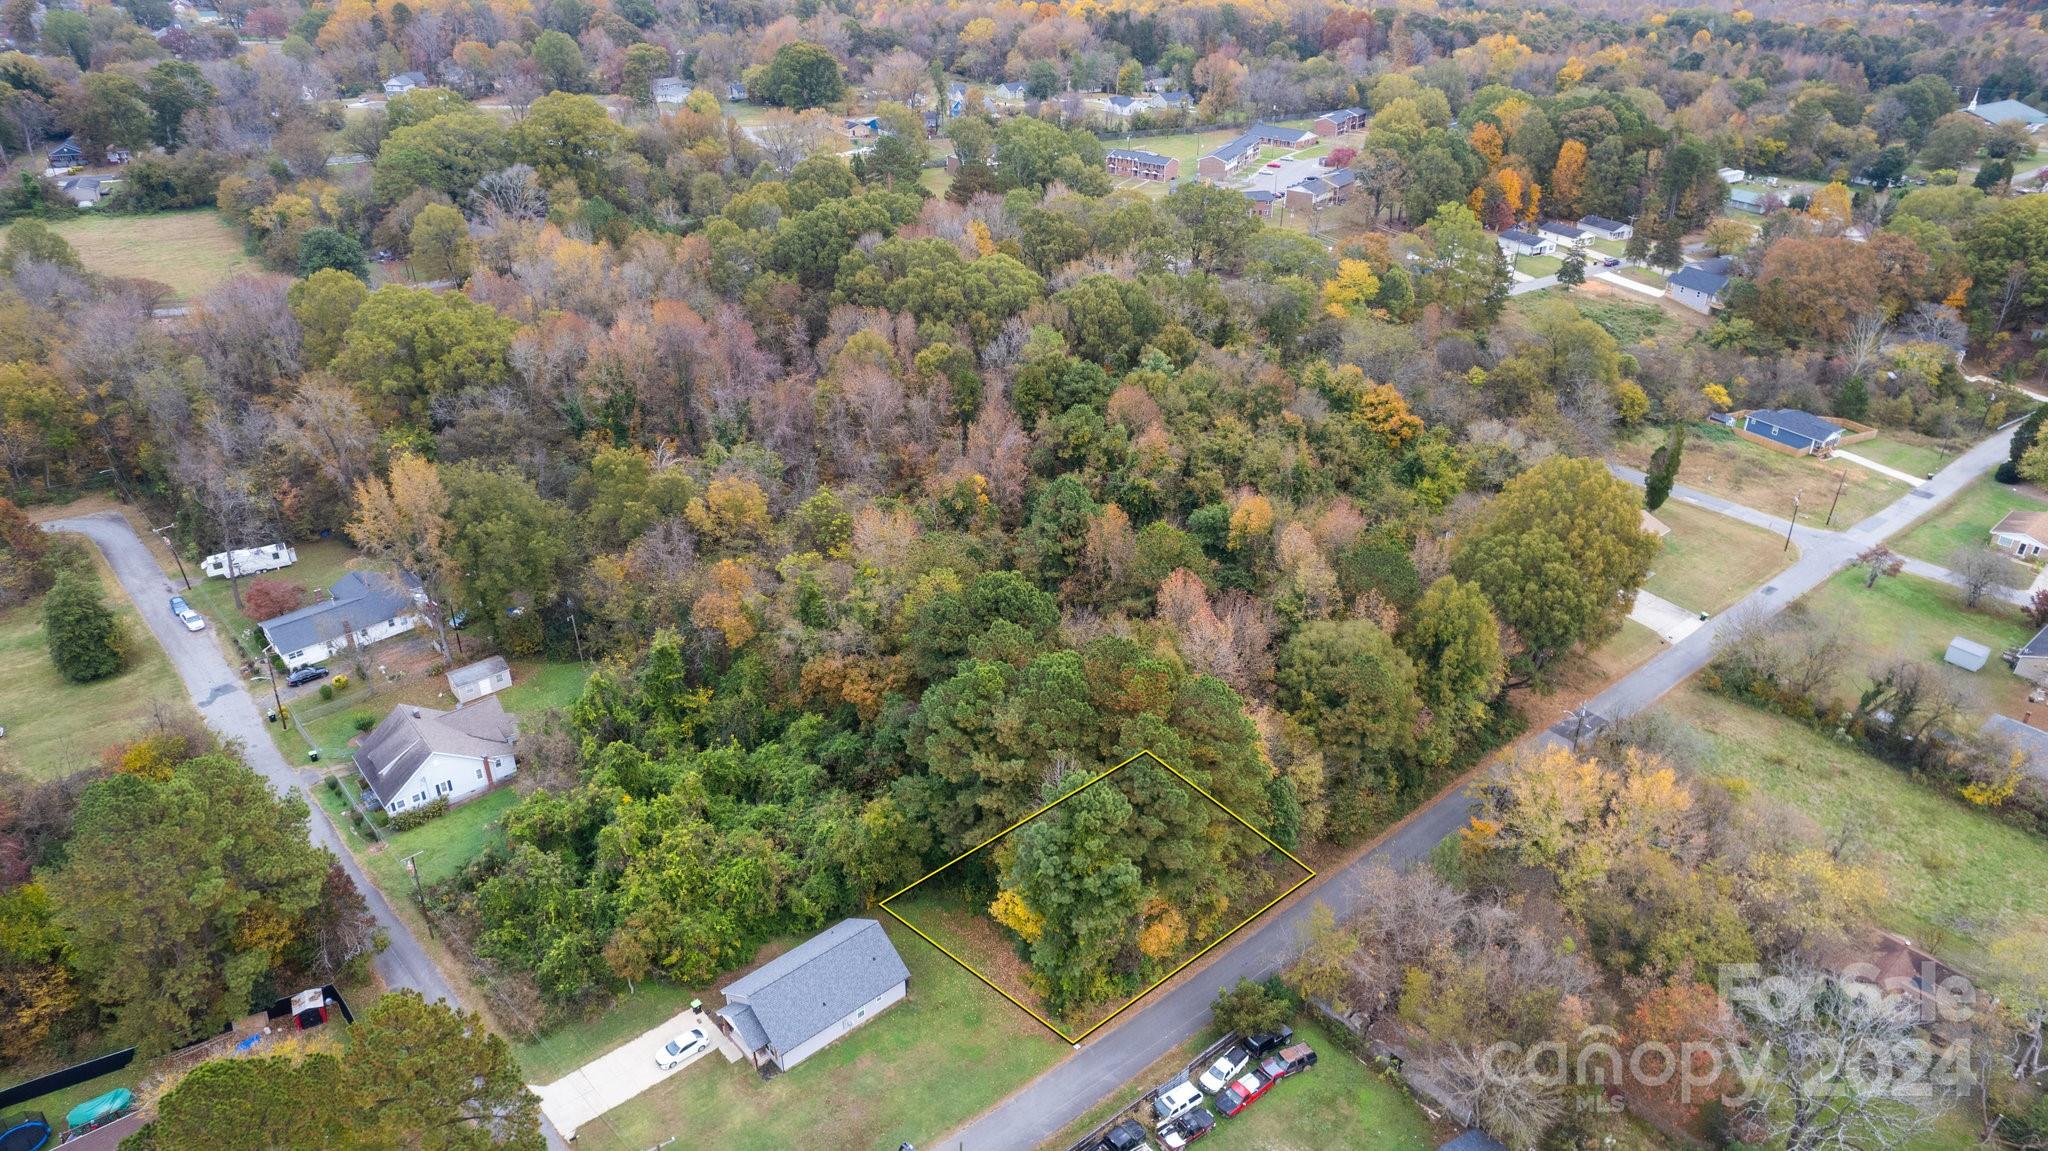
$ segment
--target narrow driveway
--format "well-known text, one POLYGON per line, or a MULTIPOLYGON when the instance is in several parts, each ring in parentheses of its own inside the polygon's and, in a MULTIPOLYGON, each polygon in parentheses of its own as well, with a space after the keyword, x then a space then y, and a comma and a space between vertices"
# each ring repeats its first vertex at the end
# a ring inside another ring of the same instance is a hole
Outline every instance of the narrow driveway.
POLYGON ((539 1097, 544 1114, 565 1137, 573 1139, 578 1129, 610 1110, 625 1103, 716 1050, 729 1064, 742 1057, 736 1046, 703 1013, 686 1009, 662 1024, 614 1048, 553 1083, 530 1088, 539 1097), (655 1057, 665 1043, 694 1029, 701 1030, 711 1043, 702 1052, 669 1069, 658 1066, 655 1057))
POLYGON ((166 575, 126 519, 114 511, 45 523, 45 530, 82 533, 98 546, 186 686, 191 699, 209 725, 224 739, 240 742, 246 761, 282 793, 299 792, 312 810, 308 825, 311 842, 330 851, 354 880, 379 925, 389 937, 389 946, 375 958, 375 969, 389 987, 417 989, 425 999, 460 1004, 455 992, 402 921, 395 916, 379 889, 363 874, 310 790, 311 775, 287 763, 266 731, 265 714, 221 653, 211 632, 189 633, 171 614, 167 599, 183 586, 166 575))
POLYGON ((1913 487, 1918 487, 1925 479, 1911 474, 1849 451, 1838 449, 1833 454, 1833 458, 1854 463, 1878 474, 1902 481, 1913 487))
POLYGON ((1646 591, 1639 590, 1630 615, 1631 619, 1649 628, 1667 643, 1678 643, 1704 624, 1699 612, 1683 607, 1646 591))
MULTIPOLYGON (((1399 867, 1423 860, 1436 844, 1465 825, 1474 801, 1462 787, 1439 796, 1381 843, 1239 935, 1202 970, 1181 984, 1156 993, 1119 1025, 1093 1036, 1075 1053, 966 1126, 929 1144, 947 1151, 1030 1151, 1113 1092, 1141 1090, 1148 1086, 1131 1080, 1170 1050, 1208 1025, 1211 1003, 1219 991, 1243 977, 1258 980, 1279 970, 1292 956, 1302 925, 1315 901, 1327 904, 1342 918, 1357 908, 1357 878, 1374 863, 1399 867)), ((1773 614, 1847 565, 1865 548, 1897 532, 2004 460, 2011 435, 2010 426, 1965 453, 1921 487, 1845 532, 1814 530, 1801 525, 1793 537, 1803 550, 1799 561, 1715 619, 1657 655, 1589 702, 1592 712, 1611 719, 1633 713, 1654 702, 1705 665, 1723 622, 1747 612, 1773 614)), ((1689 488, 1676 488, 1672 498, 1785 531, 1785 522, 1689 488)), ((1640 483, 1641 473, 1615 467, 1616 472, 1640 483)))

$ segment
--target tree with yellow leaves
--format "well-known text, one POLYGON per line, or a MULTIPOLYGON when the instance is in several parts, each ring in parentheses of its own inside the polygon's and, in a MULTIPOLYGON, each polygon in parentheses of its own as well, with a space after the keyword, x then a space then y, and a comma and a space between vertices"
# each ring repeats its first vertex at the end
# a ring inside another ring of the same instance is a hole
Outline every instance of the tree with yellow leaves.
POLYGON ((1042 916, 1030 907, 1018 892, 1008 889, 999 892, 987 909, 996 921, 1014 932, 1027 943, 1036 942, 1043 934, 1045 922, 1042 916))
POLYGON ((1587 149, 1583 143, 1575 139, 1567 139, 1560 147, 1551 175, 1549 199, 1555 214, 1563 219, 1575 219, 1579 215, 1587 167, 1587 149))
POLYGON ((1322 300, 1326 313, 1337 318, 1346 318, 1367 307, 1377 298, 1381 284, 1372 267, 1367 261, 1356 259, 1342 259, 1334 276, 1323 285, 1322 300))
POLYGON ((1473 148, 1487 161, 1489 168, 1496 167, 1500 164, 1504 153, 1504 138, 1499 128, 1489 121, 1482 121, 1473 127, 1468 136, 1469 141, 1473 148))
MULTIPOLYGON (((410 452, 393 456, 386 480, 371 477, 357 484, 354 494, 355 514, 345 530, 361 551, 391 563, 426 587, 436 602, 444 598, 441 590, 449 569, 446 546, 449 499, 436 464, 410 452)), ((445 611, 436 611, 433 616, 445 647, 445 611)))
POLYGON ((1810 198, 1806 214, 1824 233, 1837 234, 1847 228, 1853 221, 1853 201, 1848 188, 1840 182, 1833 182, 1813 192, 1810 198))

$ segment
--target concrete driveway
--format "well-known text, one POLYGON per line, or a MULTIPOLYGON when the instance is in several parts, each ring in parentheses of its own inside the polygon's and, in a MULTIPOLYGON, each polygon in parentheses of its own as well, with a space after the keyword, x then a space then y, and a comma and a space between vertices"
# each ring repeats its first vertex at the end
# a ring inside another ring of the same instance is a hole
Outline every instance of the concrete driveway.
POLYGON ((554 1083, 529 1087, 540 1098, 542 1111, 563 1137, 573 1139, 578 1128, 662 1082, 716 1049, 731 1063, 741 1058, 740 1051, 714 1024, 708 1015, 686 1009, 662 1024, 600 1056, 554 1083), (701 1029, 714 1045, 672 1068, 659 1068, 654 1057, 664 1043, 693 1029, 701 1029))
POLYGON ((1643 590, 1638 590, 1630 618, 1656 632, 1667 644, 1679 642, 1701 627, 1704 623, 1697 613, 1643 590))

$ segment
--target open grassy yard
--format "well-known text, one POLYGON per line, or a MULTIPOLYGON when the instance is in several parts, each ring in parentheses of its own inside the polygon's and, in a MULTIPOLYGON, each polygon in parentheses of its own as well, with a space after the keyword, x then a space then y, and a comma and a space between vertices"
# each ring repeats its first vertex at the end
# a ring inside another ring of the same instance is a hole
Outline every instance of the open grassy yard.
POLYGON ((1554 274, 1562 267, 1562 261, 1559 257, 1548 255, 1522 255, 1514 261, 1515 270, 1527 276, 1538 278, 1554 274))
POLYGON ((184 688, 156 639, 139 617, 97 550, 87 547, 108 604, 119 618, 127 653, 127 665, 118 675, 90 684, 73 684, 60 675, 50 658, 43 627, 41 597, 0 615, 0 726, 7 730, 0 742, 0 767, 41 778, 55 778, 98 765, 100 753, 133 737, 160 706, 184 714, 191 710, 184 688))
POLYGON ((1670 315, 1656 304, 1627 302, 1619 299, 1590 297, 1576 300, 1582 315, 1598 324, 1625 347, 1651 341, 1676 326, 1670 315))
POLYGON ((517 789, 506 786, 456 807, 444 815, 408 832, 385 832, 385 840, 365 853, 364 863, 389 899, 410 898, 411 884, 403 859, 413 855, 421 884, 429 886, 454 876, 489 845, 503 841, 502 817, 521 800, 517 789))
POLYGON ((1668 277, 1651 268, 1636 265, 1615 269, 1616 274, 1628 279, 1653 287, 1662 288, 1668 284, 1668 277))
POLYGON ((74 247, 85 269, 103 275, 150 279, 169 286, 180 300, 202 294, 235 273, 260 271, 256 259, 246 254, 242 238, 215 211, 206 209, 141 215, 87 214, 52 222, 52 228, 74 247))
MULTIPOLYGON (((316 602, 336 580, 353 567, 369 566, 338 538, 292 544, 299 560, 291 566, 258 575, 240 577, 241 590, 246 592, 252 579, 270 579, 298 585, 306 589, 306 603, 316 602)), ((193 580, 192 588, 182 593, 189 603, 208 619, 211 626, 245 634, 257 622, 236 606, 234 590, 227 579, 202 575, 196 559, 187 557, 184 562, 185 573, 193 580)), ((175 564, 166 573, 174 583, 179 579, 175 564)), ((259 635, 249 650, 260 650, 263 643, 259 635)))
POLYGON ((1692 610, 1719 613, 1798 558, 1798 549, 1785 550, 1780 536, 1719 514, 1675 501, 1668 501, 1653 514, 1672 529, 1652 563, 1652 574, 1644 586, 1649 592, 1692 610))
POLYGON ((1955 458, 1965 446, 1905 431, 1886 430, 1880 437, 1847 446, 1845 450, 1893 468, 1918 476, 1928 475, 1955 458))
POLYGON ((1985 600, 1984 610, 1965 610, 1960 591, 1945 584, 1905 574, 1880 579, 1874 588, 1864 588, 1865 569, 1854 566, 1834 576, 1788 610, 1840 628, 1853 640, 1853 653, 1836 669, 1835 690, 1850 703, 1885 667, 1903 660, 1925 661, 1936 667, 1955 684, 1966 708, 1979 718, 1995 711, 2020 715, 2030 683, 2012 674, 1995 655, 2003 649, 2025 643, 2031 633, 2014 609, 1985 600), (1982 670, 1972 673, 1941 662, 1951 638, 1962 636, 1989 646, 1995 656, 1982 670))
MULTIPOLYGON (((1915 524, 1892 545, 1900 553, 1944 565, 1951 554, 1963 547, 1978 548, 1990 545, 1989 529, 2008 513, 2048 511, 2048 501, 2031 485, 2005 485, 1988 476, 1972 483, 1915 524)), ((2016 582, 2023 582, 2024 567, 2014 563, 2016 582)))
MULTIPOLYGON (((1678 482, 1777 516, 1789 516, 1794 492, 1802 494, 1801 522, 1819 524, 1825 517, 1839 481, 1843 486, 1832 524, 1838 528, 1850 526, 1894 501, 1908 490, 1905 484, 1849 463, 1830 464, 1807 457, 1781 452, 1741 438, 1720 425, 1702 422, 1690 424, 1678 482)), ((1654 449, 1665 441, 1664 429, 1639 429, 1632 435, 1617 439, 1612 457, 1636 469, 1645 467, 1654 449)))
MULTIPOLYGON (((892 1151, 905 1140, 924 1146, 1000 1100, 1057 1061, 1068 1049, 1056 1038, 901 926, 883 919, 911 974, 908 998, 786 1074, 765 1082, 749 1067, 711 1056, 578 1131, 577 1146, 598 1151, 641 1151, 678 1136, 682 1146, 747 1151, 892 1151)), ((666 1015, 635 1012, 642 1028, 666 1015)))
POLYGON ((1982 974, 1988 945, 2004 924, 2048 914, 2048 885, 2015 879, 2048 875, 2048 840, 2003 822, 1880 761, 1788 719, 1690 688, 1672 695, 1667 706, 1710 738, 1710 772, 1743 780, 1767 798, 1813 819, 1831 843, 1845 836, 1853 851, 1884 874, 1887 890, 1878 918, 1884 926, 1901 932, 1966 970, 1982 974))

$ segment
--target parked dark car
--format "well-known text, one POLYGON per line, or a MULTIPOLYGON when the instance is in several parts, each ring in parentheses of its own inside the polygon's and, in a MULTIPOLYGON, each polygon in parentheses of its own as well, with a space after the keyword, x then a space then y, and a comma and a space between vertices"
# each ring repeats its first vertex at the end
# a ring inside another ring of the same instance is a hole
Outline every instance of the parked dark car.
POLYGON ((1159 1138, 1170 1151, 1176 1151, 1207 1135, 1216 1125, 1216 1117, 1205 1107, 1198 1107, 1164 1124, 1158 1130, 1159 1138))
POLYGON ((1254 1056, 1261 1056, 1292 1043, 1294 1033, 1290 1026, 1283 1025, 1275 1031, 1252 1036, 1246 1042, 1254 1056))
POLYGON ((169 599, 169 606, 174 616, 181 616, 190 610, 188 603, 181 595, 171 595, 169 599))
POLYGON ((1125 1119, 1111 1128, 1097 1144, 1097 1151, 1145 1151, 1149 1148, 1144 1127, 1133 1119, 1125 1119))
POLYGON ((315 681, 327 676, 330 671, 323 666, 313 665, 291 672, 285 679, 287 686, 298 686, 315 681))
POLYGON ((1317 1060, 1317 1054, 1308 1044, 1297 1044, 1282 1049, 1274 1054, 1267 1056, 1260 1065, 1260 1072, 1267 1077, 1276 1080, 1296 1074, 1313 1066, 1317 1060))
POLYGON ((1609 257, 1601 260, 1599 266, 1610 268, 1620 266, 1621 260, 1617 258, 1609 257))

